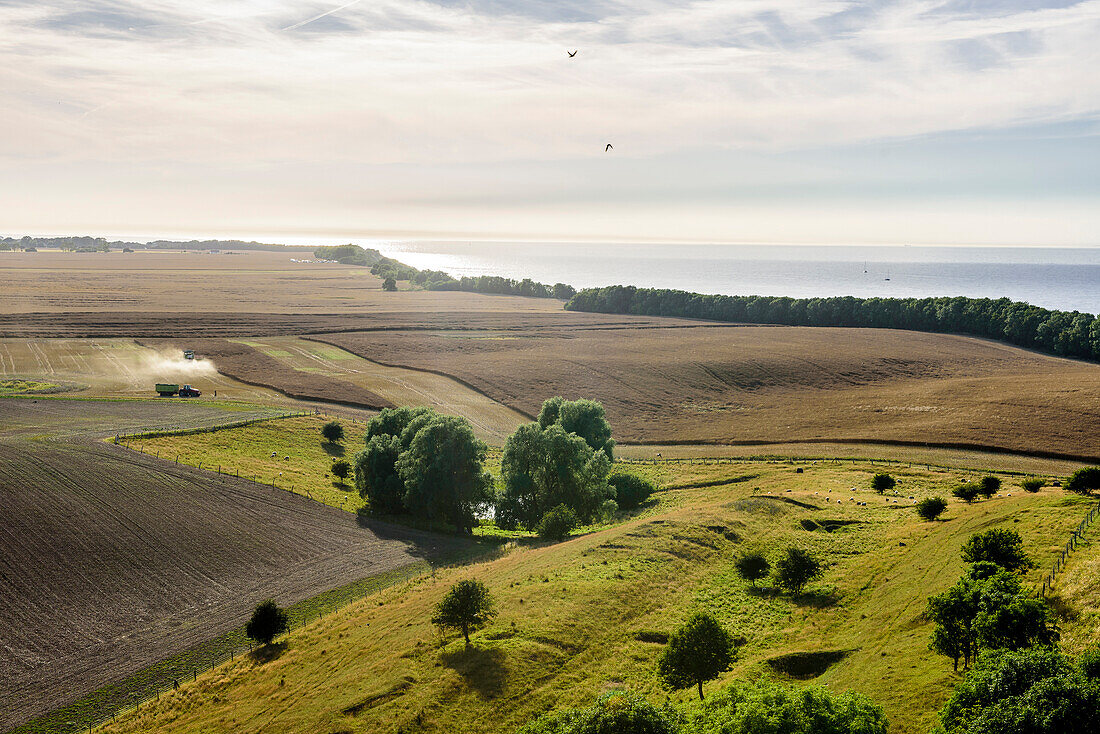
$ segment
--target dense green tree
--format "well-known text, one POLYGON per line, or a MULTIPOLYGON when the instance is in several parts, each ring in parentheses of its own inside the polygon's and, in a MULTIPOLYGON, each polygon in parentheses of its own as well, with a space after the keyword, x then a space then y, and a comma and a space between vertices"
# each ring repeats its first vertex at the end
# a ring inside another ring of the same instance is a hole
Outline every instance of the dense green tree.
POLYGON ((611 464, 604 453, 595 451, 579 436, 565 432, 560 425, 553 423, 543 430, 536 424, 526 424, 518 428, 506 442, 502 458, 503 491, 498 499, 496 511, 498 525, 506 528, 520 526, 533 529, 549 509, 562 504, 571 509, 582 523, 593 521, 605 501, 613 498, 614 492, 606 483, 611 464))
POLYGON ((986 561, 994 563, 1009 571, 1025 570, 1032 567, 1033 563, 1024 552, 1020 535, 1014 530, 995 528, 971 536, 961 549, 962 559, 968 563, 986 561))
POLYGON ((488 623, 496 614, 493 600, 486 586, 477 580, 463 580, 453 585, 438 604, 431 621, 442 629, 453 628, 462 632, 467 648, 470 644, 469 634, 488 623))
POLYGON ((823 572, 822 566, 809 552, 797 547, 789 547, 775 566, 776 584, 796 594, 800 593, 807 583, 821 576, 823 572))
POLYGON ((863 695, 851 693, 835 693, 824 687, 787 685, 764 680, 751 683, 735 683, 714 693, 691 713, 681 730, 682 734, 888 734, 888 721, 882 708, 863 695))
POLYGON ((738 573, 744 579, 750 581, 754 587, 758 580, 767 577, 771 570, 771 566, 764 554, 757 552, 748 552, 738 558, 735 562, 735 566, 738 573))
POLYGON ((919 516, 928 521, 932 521, 938 518, 947 508, 947 502, 940 497, 930 497, 922 500, 917 504, 916 509, 919 516))
POLYGON ((981 478, 979 484, 980 490, 980 494, 988 499, 994 496, 1000 489, 1002 483, 999 477, 989 475, 981 478))
POLYGON ((334 420, 326 423, 322 426, 321 431, 322 436, 328 443, 339 443, 343 441, 345 434, 343 426, 338 422, 334 420))
POLYGON ((428 518, 445 520, 460 530, 470 532, 476 521, 476 511, 488 505, 493 500, 492 479, 483 469, 487 446, 475 437, 468 421, 454 416, 436 416, 433 420, 420 428, 396 462, 397 471, 405 486, 404 506, 415 515, 428 518))
POLYGON ((1030 477, 1021 481, 1021 488, 1030 493, 1037 493, 1046 483, 1044 479, 1036 477, 1030 477))
POLYGON ((1088 494, 1095 490, 1100 489, 1100 467, 1088 467, 1077 470, 1063 485, 1065 490, 1084 494, 1088 494))
POLYGON ((536 530, 539 537, 545 539, 559 541, 565 540, 578 524, 577 516, 570 508, 563 504, 546 511, 537 525, 536 530))
POLYGON ((935 625, 929 646, 933 651, 951 658, 954 670, 958 671, 958 664, 961 658, 966 669, 976 655, 979 647, 976 634, 973 628, 973 621, 979 610, 981 590, 979 582, 965 577, 941 594, 929 598, 926 615, 935 625))
POLYGON ((274 638, 288 629, 288 620, 287 613, 276 604, 275 600, 269 599, 260 603, 256 608, 250 620, 246 626, 246 635, 260 644, 265 645, 269 644, 274 638))
POLYGON ((963 483, 952 489, 952 495, 968 503, 968 504, 978 497, 980 490, 980 486, 974 483, 963 483))
POLYGON ((1100 687, 1095 679, 1090 679, 1071 658, 1052 648, 1035 647, 1016 651, 992 651, 981 654, 977 665, 956 688, 940 714, 942 725, 949 734, 1068 734, 1100 731, 1100 687))
POLYGON ((405 489, 404 482, 398 473, 396 465, 402 451, 399 438, 392 435, 379 434, 374 436, 368 441, 365 449, 357 454, 354 459, 355 484, 361 497, 366 498, 369 511, 375 514, 397 514, 405 511, 404 500, 405 489))
POLYGON ((393 292, 397 291, 397 281, 391 276, 389 276, 384 279, 382 286, 382 290, 389 292, 393 292))
POLYGON ((657 708, 641 697, 627 692, 613 691, 603 694, 591 707, 580 709, 569 709, 547 713, 520 729, 516 734, 679 734, 679 716, 674 710, 657 708))
POLYGON ((591 400, 566 401, 558 395, 544 402, 538 417, 539 426, 544 429, 557 423, 568 433, 572 433, 582 437, 593 450, 604 452, 609 460, 613 460, 613 452, 614 442, 611 437, 612 433, 605 411, 601 403, 591 400))
POLYGON ((351 474, 351 466, 348 461, 340 459, 332 463, 331 472, 341 483, 351 474))
POLYGON ((622 472, 615 472, 608 477, 607 482, 614 490, 615 494, 614 498, 620 510, 629 510, 638 507, 650 497, 657 488, 651 481, 633 474, 622 472))
POLYGON ((703 699, 703 683, 716 678, 730 667, 734 658, 734 648, 731 636, 713 617, 704 613, 696 613, 681 627, 672 634, 666 647, 658 661, 658 674, 671 689, 682 689, 697 685, 699 698, 703 699))
POLYGON ((413 440, 421 429, 437 421, 441 416, 430 409, 425 409, 413 412, 409 421, 399 435, 399 439, 403 450, 407 450, 411 445, 413 440))
POLYGON ((874 491, 881 493, 887 490, 892 489, 896 486, 896 481, 890 474, 884 473, 876 473, 871 479, 871 486, 874 491))
POLYGON ((433 413, 432 409, 425 407, 399 407, 397 408, 388 408, 381 411, 368 422, 365 434, 365 442, 369 442, 373 437, 379 435, 400 436, 413 418, 426 413, 433 413))

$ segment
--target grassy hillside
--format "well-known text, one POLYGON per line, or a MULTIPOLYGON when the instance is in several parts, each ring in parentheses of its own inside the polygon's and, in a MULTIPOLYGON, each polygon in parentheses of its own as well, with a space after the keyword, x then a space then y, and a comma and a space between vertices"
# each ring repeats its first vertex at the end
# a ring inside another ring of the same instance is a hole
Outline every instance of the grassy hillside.
MULTIPOLYGON (((949 661, 927 651, 929 628, 922 615, 926 598, 953 583, 963 568, 957 551, 969 534, 995 525, 1018 529, 1039 565, 1044 567, 1085 511, 1085 502, 1052 489, 1026 496, 1007 478, 1003 496, 969 506, 952 503, 942 522, 919 521, 908 498, 947 493, 962 473, 899 470, 901 497, 879 497, 866 489, 873 467, 808 463, 800 475, 791 464, 760 464, 740 466, 645 467, 663 484, 684 487, 660 492, 652 505, 622 524, 558 544, 519 546, 498 560, 448 572, 360 601, 294 635, 273 661, 237 660, 107 728, 119 732, 286 731, 290 732, 509 731, 549 708, 579 704, 610 688, 630 688, 662 701, 667 695, 654 674, 661 638, 699 608, 716 614, 744 643, 726 680, 781 675, 795 662, 814 664, 819 657, 781 657, 793 653, 828 652, 841 659, 814 679, 831 687, 864 692, 885 706, 896 732, 925 732, 955 679, 949 661), (763 548, 774 554, 791 543, 809 548, 829 564, 825 577, 798 598, 744 585, 735 575, 732 559, 749 548, 763 548), (448 585, 467 576, 485 581, 496 597, 500 613, 491 626, 475 634, 469 651, 454 634, 442 638, 427 620, 448 585), (690 487, 724 478, 744 480, 718 486, 690 487), (803 519, 833 527, 804 530, 803 519)), ((691 701, 694 691, 670 694, 673 700, 691 701)))

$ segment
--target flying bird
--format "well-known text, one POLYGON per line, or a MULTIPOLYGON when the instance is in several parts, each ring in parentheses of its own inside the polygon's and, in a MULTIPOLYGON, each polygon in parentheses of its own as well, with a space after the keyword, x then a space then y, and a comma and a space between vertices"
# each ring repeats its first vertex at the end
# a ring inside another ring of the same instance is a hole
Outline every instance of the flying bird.
POLYGON ((605 152, 612 150, 613 148, 612 144, 608 143, 605 148, 605 152))
POLYGON ((567 51, 567 53, 570 58, 575 57, 578 52, 579 48, 578 50, 570 51, 572 52, 567 51))

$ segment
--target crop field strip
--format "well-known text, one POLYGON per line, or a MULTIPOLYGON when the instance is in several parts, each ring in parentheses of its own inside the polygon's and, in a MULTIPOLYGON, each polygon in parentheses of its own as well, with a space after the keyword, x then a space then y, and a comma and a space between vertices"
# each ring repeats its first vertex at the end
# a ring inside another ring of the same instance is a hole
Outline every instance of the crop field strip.
POLYGON ((368 530, 357 526, 354 516, 282 491, 163 462, 99 440, 115 430, 137 430, 150 424, 179 425, 190 418, 211 423, 225 412, 196 405, 158 405, 154 402, 100 403, 83 401, 0 399, 0 464, 4 471, 0 532, 1 596, 13 602, 0 606, 0 628, 5 630, 4 651, 0 656, 0 689, 5 690, 0 726, 6 729, 237 625, 260 598, 274 596, 293 602, 373 574, 415 563, 418 558, 448 552, 459 540, 383 525, 368 530))
POLYGON ((785 327, 676 328, 661 329, 546 329, 502 332, 498 330, 377 332, 324 334, 311 337, 385 364, 440 371, 462 380, 493 399, 532 415, 547 396, 589 397, 603 402, 620 441, 666 443, 900 442, 920 446, 1002 450, 1074 459, 1100 456, 1100 366, 1047 356, 975 338, 888 330, 785 327))

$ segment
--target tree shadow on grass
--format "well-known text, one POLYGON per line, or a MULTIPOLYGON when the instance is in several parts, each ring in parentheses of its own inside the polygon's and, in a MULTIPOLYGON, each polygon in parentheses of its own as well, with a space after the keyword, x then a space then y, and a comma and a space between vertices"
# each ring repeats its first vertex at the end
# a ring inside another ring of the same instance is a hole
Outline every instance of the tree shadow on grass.
POLYGON ((800 606, 821 609, 834 606, 839 602, 840 597, 834 589, 829 590, 813 590, 791 595, 792 601, 800 606))
POLYGON ((475 690, 483 699, 491 699, 503 693, 509 672, 504 651, 494 648, 469 647, 450 652, 444 652, 441 656, 443 665, 457 672, 469 686, 475 690))
POLYGON ((331 456, 336 457, 343 457, 346 453, 345 447, 342 445, 323 441, 321 444, 323 450, 331 456))
POLYGON ((248 654, 253 663, 257 665, 263 665, 278 659, 287 649, 287 642, 272 643, 256 648, 248 654))

